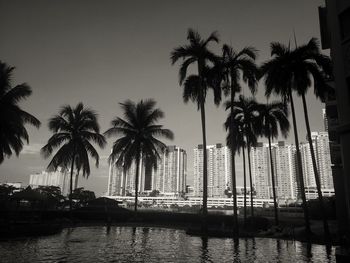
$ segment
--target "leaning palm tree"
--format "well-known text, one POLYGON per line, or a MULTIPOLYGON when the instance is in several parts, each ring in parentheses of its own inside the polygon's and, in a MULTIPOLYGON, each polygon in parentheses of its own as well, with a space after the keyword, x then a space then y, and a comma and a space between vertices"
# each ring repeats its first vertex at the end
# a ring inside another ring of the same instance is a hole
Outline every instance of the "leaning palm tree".
POLYGON ((99 147, 104 148, 106 141, 103 135, 101 135, 96 112, 88 108, 84 108, 83 103, 78 103, 75 109, 68 105, 62 107, 58 115, 53 116, 49 121, 49 129, 54 133, 50 138, 45 146, 41 150, 42 155, 47 159, 57 149, 58 149, 47 167, 48 170, 55 170, 60 166, 67 170, 70 168, 70 195, 69 193, 70 210, 72 210, 73 176, 74 167, 77 171, 76 177, 82 170, 82 175, 88 177, 90 173, 89 155, 94 159, 97 168, 99 164, 99 155, 95 148, 90 142, 96 143, 99 147))
POLYGON ((164 117, 164 113, 159 109, 155 108, 156 102, 151 99, 143 101, 142 100, 136 104, 130 100, 120 103, 122 109, 124 113, 124 118, 117 117, 111 121, 112 127, 108 129, 104 134, 109 137, 116 135, 119 137, 113 144, 112 151, 109 158, 111 162, 115 163, 117 167, 121 167, 125 171, 129 170, 132 164, 136 163, 135 180, 135 198, 134 211, 137 212, 137 208, 139 188, 139 178, 140 162, 145 163, 157 170, 157 160, 159 160, 162 152, 166 149, 166 145, 158 139, 160 138, 171 139, 174 137, 172 131, 164 129, 162 125, 157 124, 158 120, 164 117))
MULTIPOLYGON (((250 153, 251 147, 255 146, 257 142, 257 137, 260 133, 261 123, 259 116, 259 105, 254 98, 245 98, 244 96, 240 95, 238 100, 234 102, 233 114, 230 113, 225 123, 226 129, 229 129, 230 125, 230 121, 233 120, 241 125, 241 130, 245 138, 245 142, 247 150, 248 163, 250 184, 250 194, 251 214, 252 218, 254 216, 253 199, 253 183, 251 170, 251 166, 250 153)), ((231 101, 228 101, 225 103, 226 109, 231 109, 231 101)))
MULTIPOLYGON (((281 96, 284 100, 289 101, 291 106, 297 157, 300 193, 303 203, 305 225, 307 234, 311 233, 308 208, 306 202, 304 182, 301 161, 301 156, 300 152, 293 97, 292 94, 295 90, 303 99, 304 112, 308 135, 308 139, 314 167, 315 177, 321 209, 324 208, 322 193, 311 136, 306 104, 305 94, 313 82, 316 96, 322 96, 328 87, 325 84, 325 72, 330 72, 330 61, 328 57, 321 54, 320 53, 316 39, 311 39, 308 44, 298 47, 293 50, 280 43, 275 42, 271 44, 271 55, 274 57, 269 61, 264 63, 261 68, 261 74, 265 77, 266 95, 268 97, 273 93, 281 96)), ((329 237, 329 232, 328 225, 325 213, 323 213, 324 232, 329 237)))
MULTIPOLYGON (((235 94, 241 91, 241 87, 240 82, 242 81, 247 84, 252 93, 255 93, 256 89, 257 81, 258 69, 255 63, 255 60, 257 56, 257 50, 252 47, 244 47, 241 51, 237 52, 231 47, 227 45, 223 45, 221 58, 217 60, 215 68, 217 68, 215 72, 219 72, 218 81, 225 94, 226 95, 230 95, 230 108, 231 114, 233 114, 235 101, 235 94)), ((238 226, 237 203, 236 183, 235 164, 235 153, 232 151, 231 167, 233 203, 235 227, 234 228, 236 237, 238 235, 238 226)), ((234 145, 234 136, 230 136, 232 142, 229 144, 234 145)), ((233 119, 230 128, 233 132, 234 128, 233 119)))
POLYGON ((275 224, 278 225, 279 223, 277 207, 278 207, 277 202, 276 192, 275 177, 275 172, 273 163, 272 154, 271 140, 278 137, 279 131, 278 126, 281 132, 284 137, 287 137, 289 130, 290 126, 288 118, 288 111, 286 107, 285 103, 277 102, 271 102, 273 103, 261 104, 259 106, 259 117, 262 125, 261 130, 262 135, 268 138, 270 159, 271 171, 271 176, 273 195, 274 202, 275 224))
POLYGON ((206 219, 207 215, 207 169, 206 134, 205 111, 205 99, 208 87, 206 79, 208 65, 214 63, 217 57, 207 48, 210 42, 217 42, 219 41, 217 33, 213 32, 207 39, 202 39, 198 32, 194 31, 193 29, 189 29, 188 32, 187 37, 189 44, 175 48, 171 53, 171 58, 172 64, 176 63, 179 59, 183 59, 179 72, 179 79, 180 85, 185 84, 184 93, 184 98, 185 102, 190 99, 198 104, 201 113, 203 148, 203 211, 202 209, 203 217, 203 227, 205 231, 207 227, 206 219), (192 75, 187 78, 187 71, 190 65, 197 63, 197 75, 192 75))
POLYGON ((14 153, 18 156, 23 148, 23 139, 29 144, 29 136, 24 124, 30 124, 38 128, 40 127, 40 121, 32 115, 20 108, 18 104, 20 101, 25 99, 31 95, 32 91, 30 87, 25 83, 12 87, 11 82, 12 73, 14 68, 7 65, 7 64, 0 61, 0 134, 0 164, 3 162, 5 157, 10 157, 14 153))

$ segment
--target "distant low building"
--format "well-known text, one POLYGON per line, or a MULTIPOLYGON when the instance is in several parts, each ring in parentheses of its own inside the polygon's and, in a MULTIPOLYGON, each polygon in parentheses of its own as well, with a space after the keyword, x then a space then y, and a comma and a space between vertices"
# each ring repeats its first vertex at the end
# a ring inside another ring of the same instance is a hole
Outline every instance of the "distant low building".
MULTIPOLYGON (((63 195, 67 195, 69 193, 70 189, 70 171, 65 170, 60 167, 55 171, 51 172, 43 171, 41 173, 37 173, 33 174, 30 175, 29 184, 32 188, 36 188, 40 186, 55 186, 60 187, 61 191, 63 195)), ((73 174, 73 189, 76 189, 78 186, 78 178, 74 172, 73 174)))

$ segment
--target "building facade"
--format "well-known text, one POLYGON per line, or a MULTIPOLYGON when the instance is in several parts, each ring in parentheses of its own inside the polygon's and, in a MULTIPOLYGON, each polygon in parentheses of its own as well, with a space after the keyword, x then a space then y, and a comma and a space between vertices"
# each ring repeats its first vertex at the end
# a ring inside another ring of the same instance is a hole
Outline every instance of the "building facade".
MULTIPOLYGON (((207 162, 208 184, 208 197, 225 197, 225 190, 229 188, 232 189, 231 182, 231 153, 228 147, 218 143, 219 144, 207 146, 207 162)), ((198 145, 198 147, 194 149, 194 196, 203 196, 203 145, 198 145)))
MULTIPOLYGON (((180 195, 186 193, 187 162, 187 155, 185 150, 175 146, 168 146, 158 161, 156 169, 143 164, 142 160, 140 161, 139 172, 138 192, 142 193, 156 190, 163 195, 180 195)), ((131 167, 126 171, 122 168, 116 167, 114 164, 110 163, 109 170, 109 174, 107 191, 107 195, 111 196, 135 195, 135 186, 136 164, 132 163, 131 167)))
MULTIPOLYGON (((60 187, 61 191, 62 194, 65 195, 69 194, 70 190, 70 171, 62 169, 60 166, 56 171, 51 172, 43 171, 40 173, 32 174, 30 175, 29 184, 32 188, 36 188, 40 186, 55 186, 60 187)), ((73 176, 73 189, 76 189, 78 186, 78 177, 74 171, 73 176)))
MULTIPOLYGON (((282 141, 280 142, 271 144, 272 159, 275 178, 276 195, 280 199, 286 200, 287 199, 295 199, 297 195, 297 188, 295 168, 295 157, 293 145, 287 145, 282 141)), ((269 148, 269 144, 258 143, 256 147, 251 147, 251 159, 253 183, 257 198, 266 198, 268 199, 273 197, 272 181, 271 176, 272 176, 271 169, 269 148)))

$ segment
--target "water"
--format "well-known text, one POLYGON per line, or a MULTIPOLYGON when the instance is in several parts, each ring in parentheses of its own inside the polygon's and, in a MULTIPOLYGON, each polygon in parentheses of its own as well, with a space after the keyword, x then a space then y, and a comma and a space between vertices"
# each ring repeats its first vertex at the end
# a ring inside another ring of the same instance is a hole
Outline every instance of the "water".
POLYGON ((238 243, 234 243, 232 239, 227 239, 212 238, 206 239, 186 235, 184 231, 171 229, 146 227, 110 227, 97 226, 93 227, 82 227, 71 229, 64 229, 62 233, 53 236, 5 241, 0 241, 0 262, 77 262, 200 262, 294 262, 335 262, 335 248, 329 249, 327 254, 326 247, 321 245, 309 245, 299 242, 260 238, 250 239, 240 239, 238 243))

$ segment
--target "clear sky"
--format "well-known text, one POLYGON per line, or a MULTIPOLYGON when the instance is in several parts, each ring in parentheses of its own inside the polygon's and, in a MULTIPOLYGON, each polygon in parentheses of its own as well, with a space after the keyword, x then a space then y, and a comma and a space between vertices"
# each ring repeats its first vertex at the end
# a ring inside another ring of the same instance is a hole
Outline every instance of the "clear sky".
MULTIPOLYGON (((188 154, 188 163, 189 183, 192 183, 193 163, 193 148, 201 142, 200 114, 194 104, 184 104, 182 100, 182 89, 178 83, 178 65, 172 66, 169 59, 171 50, 176 46, 186 43, 186 32, 189 27, 197 29, 204 38, 215 29, 219 32, 221 41, 219 45, 212 45, 212 50, 218 53, 223 43, 231 44, 237 50, 249 45, 256 47, 259 51, 258 63, 268 60, 270 53, 270 42, 293 43, 293 29, 296 33, 299 44, 305 43, 312 37, 319 38, 318 7, 323 4, 323 0, 282 0, 174 1, 155 0, 141 1, 90 1, 86 0, 36 1, 0 0, 0 60, 16 67, 12 84, 27 82, 32 88, 34 94, 20 106, 41 120, 43 126, 38 130, 29 127, 30 143, 18 157, 14 156, 0 164, 0 182, 21 182, 28 184, 30 174, 44 170, 49 162, 40 156, 39 150, 47 141, 50 136, 47 126, 48 119, 64 104, 76 105, 80 101, 98 112, 102 132, 108 128, 113 117, 122 115, 118 103, 128 99, 137 101, 143 98, 154 98, 165 113, 164 126, 175 132, 175 140, 167 144, 175 144, 185 149, 188 154)), ((211 93, 207 100, 207 143, 212 144, 226 141, 223 126, 226 115, 222 106, 217 108, 213 106, 211 93)), ((112 142, 110 139, 106 149, 99 151, 101 158, 99 169, 93 169, 88 180, 80 179, 79 184, 99 195, 106 191, 108 175, 107 159, 112 142)), ((311 89, 307 97, 312 131, 323 130, 322 111, 323 105, 313 97, 313 93, 311 89)), ((301 103, 298 99, 296 104, 300 138, 305 141, 305 130, 301 103)), ((241 159, 237 158, 238 184, 242 184, 242 168, 241 159)), ((256 97, 260 102, 265 102, 263 85, 259 85, 259 91, 256 97)), ((293 142, 292 131, 287 141, 293 142)), ((243 94, 249 95, 248 89, 243 94)))

